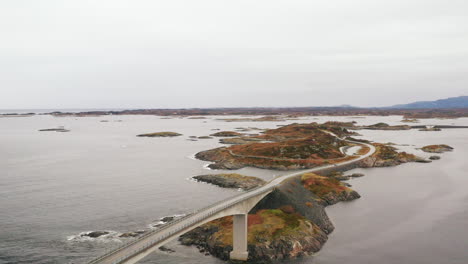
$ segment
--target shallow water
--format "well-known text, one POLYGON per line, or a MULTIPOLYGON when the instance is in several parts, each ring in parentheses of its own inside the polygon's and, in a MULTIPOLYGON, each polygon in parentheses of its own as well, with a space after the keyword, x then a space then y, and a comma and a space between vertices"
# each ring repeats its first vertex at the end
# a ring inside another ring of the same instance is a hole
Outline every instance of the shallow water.
MULTIPOLYGON (((336 120, 346 121, 355 120, 363 125, 383 122, 398 124, 402 117, 314 117, 284 122, 222 122, 213 117, 206 119, 162 119, 156 116, 115 116, 76 118, 70 117, 58 118, 43 115, 30 117, 0 118, 0 212, 0 263, 83 263, 122 243, 125 239, 96 239, 85 241, 69 239, 82 232, 94 230, 107 230, 119 233, 144 229, 164 216, 187 213, 229 196, 236 194, 238 190, 229 190, 187 180, 192 176, 214 172, 204 168, 205 162, 193 159, 193 153, 219 146, 218 139, 187 140, 189 136, 201 136, 213 133, 212 129, 231 130, 237 127, 274 128, 288 123, 336 120), (139 138, 134 135, 157 131, 175 131, 184 135, 176 138, 139 138), (62 126, 72 131, 68 133, 38 132, 38 129, 62 126)), ((442 159, 429 164, 408 164, 393 168, 361 170, 368 176, 350 181, 363 197, 358 200, 333 206, 327 209, 337 228, 318 256, 299 259, 296 263, 340 263, 345 260, 352 263, 374 263, 378 260, 385 263, 441 263, 466 263, 467 229, 467 174, 468 130, 455 129, 437 132, 403 131, 359 131, 367 137, 377 141, 416 145, 397 147, 425 156, 429 155, 414 149, 427 144, 446 143, 454 147, 456 151, 440 155, 442 159)), ((175 253, 156 252, 141 263, 224 263, 211 257, 204 256, 192 248, 179 245, 176 240, 168 245, 175 253)), ((246 168, 235 172, 270 179, 285 172, 246 168)), ((468 125, 468 119, 423 120, 427 124, 451 124, 468 125)))

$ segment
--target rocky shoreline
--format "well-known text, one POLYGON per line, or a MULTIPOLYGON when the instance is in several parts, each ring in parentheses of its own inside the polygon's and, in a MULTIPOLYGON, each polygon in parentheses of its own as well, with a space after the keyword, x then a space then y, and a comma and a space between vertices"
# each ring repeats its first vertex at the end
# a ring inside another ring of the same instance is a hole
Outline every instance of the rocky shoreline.
MULTIPOLYGON (((360 198, 359 194, 350 188, 348 183, 342 182, 351 178, 365 176, 359 173, 347 175, 332 170, 318 174, 312 173, 306 173, 283 182, 280 186, 261 201, 249 213, 249 237, 248 242, 249 262, 258 263, 269 263, 276 260, 292 259, 299 256, 310 255, 320 250, 334 228, 325 211, 325 207, 343 201, 350 201, 360 198), (274 230, 288 230, 286 232, 274 230)), ((227 260, 232 249, 232 218, 224 217, 201 226, 181 236, 179 240, 183 245, 195 245, 203 253, 212 255, 223 260, 227 260)), ((197 153, 196 157, 203 160, 215 161, 211 168, 236 169, 246 166, 282 169, 305 168, 304 164, 281 164, 278 160, 272 159, 262 164, 250 164, 244 159, 236 159, 228 150, 249 150, 249 146, 254 146, 259 143, 244 143, 243 148, 219 148, 197 153)), ((409 162, 431 162, 435 157, 427 160, 410 153, 398 151, 392 144, 370 143, 375 146, 376 152, 369 157, 345 169, 395 166, 409 162)), ((297 126, 293 125, 284 126, 275 130, 266 131, 260 138, 280 142, 285 141, 293 145, 296 151, 301 151, 293 141, 304 136, 302 128, 315 136, 320 135, 315 129, 315 125, 305 126, 297 126)), ((350 124, 337 122, 331 122, 319 126, 321 130, 326 129, 347 136, 353 135, 341 126, 350 124)), ((384 130, 407 130, 408 126, 388 127, 383 124, 384 130)), ((359 154, 365 153, 369 149, 362 148, 359 154)), ((217 186, 226 186, 223 182, 217 186)), ((255 154, 256 148, 251 148, 255 154)))
POLYGON ((249 190, 263 185, 266 183, 264 180, 254 177, 246 176, 238 174, 213 174, 209 175, 202 175, 192 177, 197 181, 213 184, 225 188, 239 188, 245 190, 249 190))
MULTIPOLYGON (((250 212, 248 221, 249 235, 248 240, 249 262, 258 263, 270 263, 271 261, 289 259, 310 255, 319 251, 328 238, 328 234, 332 232, 334 228, 325 211, 325 207, 342 201, 347 201, 358 199, 360 195, 334 178, 310 173, 286 180, 274 191, 257 204, 250 212)), ((224 260, 229 260, 229 253, 232 249, 232 217, 225 217, 205 224, 181 236, 179 240, 183 245, 196 246, 201 253, 211 255, 224 260)))
POLYGON ((155 133, 151 133, 141 134, 137 135, 137 137, 175 137, 183 135, 175 132, 153 132, 155 133))
POLYGON ((441 145, 430 145, 422 147, 421 150, 425 152, 432 153, 442 153, 452 151, 454 148, 450 146, 443 144, 439 144, 441 145))

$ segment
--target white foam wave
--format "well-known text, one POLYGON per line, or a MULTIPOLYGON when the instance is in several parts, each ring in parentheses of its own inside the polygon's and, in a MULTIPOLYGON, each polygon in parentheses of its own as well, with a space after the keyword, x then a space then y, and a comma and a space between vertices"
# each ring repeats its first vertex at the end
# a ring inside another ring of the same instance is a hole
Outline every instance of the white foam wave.
POLYGON ((96 231, 88 231, 82 232, 76 235, 67 236, 67 240, 73 242, 100 242, 104 243, 111 242, 122 242, 120 238, 118 237, 123 234, 115 231, 107 230, 106 231, 104 231, 108 233, 97 237, 92 237, 88 235, 91 233, 96 231))
POLYGON ((170 222, 178 219, 182 217, 186 216, 186 214, 174 214, 176 215, 162 217, 156 221, 152 223, 148 226, 150 229, 154 229, 158 228, 163 225, 170 222), (164 220, 167 219, 166 221, 164 220))
POLYGON ((210 168, 209 169, 209 165, 212 163, 208 163, 208 164, 203 165, 203 168, 207 170, 214 170, 210 168))

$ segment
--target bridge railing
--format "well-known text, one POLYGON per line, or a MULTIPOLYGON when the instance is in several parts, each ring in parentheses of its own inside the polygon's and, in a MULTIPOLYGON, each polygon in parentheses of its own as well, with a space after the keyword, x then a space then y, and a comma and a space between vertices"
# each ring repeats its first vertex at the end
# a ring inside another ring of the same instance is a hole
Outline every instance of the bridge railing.
MULTIPOLYGON (((201 212, 206 211, 210 209, 232 200, 232 202, 222 207, 218 208, 218 210, 210 211, 206 214, 201 215, 199 220, 194 220, 189 223, 176 231, 177 232, 191 225, 231 206, 261 193, 264 193, 273 189, 277 187, 275 186, 277 185, 266 188, 263 186, 259 186, 241 194, 237 194, 224 199, 210 205, 194 211, 186 216, 179 218, 163 225, 154 230, 150 231, 138 238, 128 242, 124 244, 89 262, 89 264, 95 264, 116 253, 123 249, 131 246, 155 234, 163 231, 179 223, 188 219, 201 212), (264 188, 266 189, 259 192, 257 191, 264 188), (241 199, 237 200, 238 197, 242 197, 241 199)), ((151 242, 148 248, 172 235, 172 233, 170 233, 157 238, 151 242)), ((128 255, 117 263, 137 253, 138 252, 133 253, 128 255)))

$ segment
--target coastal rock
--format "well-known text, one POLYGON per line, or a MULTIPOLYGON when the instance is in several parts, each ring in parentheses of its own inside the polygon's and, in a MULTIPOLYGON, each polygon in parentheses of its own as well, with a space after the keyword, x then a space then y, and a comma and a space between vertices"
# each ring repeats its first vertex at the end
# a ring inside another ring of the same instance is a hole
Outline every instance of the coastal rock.
POLYGON ((410 130, 411 128, 411 126, 405 125, 396 125, 392 126, 388 124, 384 123, 379 123, 375 124, 372 124, 374 125, 355 127, 358 129, 377 130, 410 130))
MULTIPOLYGON (((301 176, 292 178, 285 181, 276 189, 259 202, 249 213, 248 226, 248 239, 249 261, 253 263, 268 263, 274 260, 289 259, 312 254, 320 250, 322 246, 327 240, 327 234, 331 233, 334 228, 325 211, 325 206, 341 201, 356 199, 359 195, 336 180, 329 177, 308 174, 306 178, 307 183, 303 182, 301 176), (316 189, 311 188, 311 184, 317 184, 322 186, 316 189), (312 183, 308 180, 312 176, 317 182, 312 183)), ((183 235, 179 239, 183 245, 196 245, 201 251, 206 251, 218 258, 225 260, 229 259, 229 253, 232 249, 232 217, 225 217, 203 225, 183 235)))
POLYGON ((64 127, 60 127, 58 128, 42 129, 38 130, 41 132, 70 132, 70 130, 64 128, 64 127))
POLYGON ((306 173, 301 176, 301 181, 305 188, 306 188, 312 192, 322 200, 324 201, 326 205, 330 205, 335 204, 341 201, 347 201, 357 199, 361 196, 355 191, 345 186, 345 185, 335 178, 322 176, 312 173, 306 173))
POLYGON ((341 175, 339 176, 334 176, 334 178, 340 181, 346 181, 350 179, 352 177, 348 176, 341 175))
POLYGON ((402 120, 401 121, 401 122, 408 123, 417 123, 420 121, 417 119, 413 119, 409 118, 411 119, 405 118, 402 120))
POLYGON ((419 129, 419 131, 442 131, 442 129, 437 127, 427 127, 419 129))
POLYGON ((439 160, 442 158, 440 156, 434 155, 435 156, 430 156, 429 159, 432 160, 439 160))
POLYGON ((183 135, 175 132, 153 132, 155 133, 140 134, 136 136, 139 137, 173 137, 179 136, 183 135))
POLYGON ((231 138, 224 138, 219 140, 220 143, 225 144, 237 145, 244 144, 248 144, 254 142, 262 141, 262 139, 255 138, 251 137, 233 137, 231 138))
POLYGON ((416 155, 405 152, 398 152, 395 147, 386 144, 374 143, 372 144, 376 147, 376 152, 369 157, 363 160, 358 163, 360 167, 366 168, 375 167, 388 167, 400 165, 400 164, 410 162, 428 162, 421 158, 416 156, 416 155))
POLYGON ((238 174, 216 174, 212 175, 203 175, 192 177, 198 181, 210 183, 224 188, 240 188, 246 190, 252 189, 265 184, 264 180, 254 177, 245 176, 238 174))
POLYGON ((161 222, 165 222, 165 223, 173 221, 176 217, 174 216, 167 216, 160 219, 161 222))
POLYGON ((432 153, 441 153, 451 151, 455 148, 452 147, 444 144, 439 144, 441 145, 430 145, 422 147, 421 150, 425 152, 432 153))
MULTIPOLYGON (((313 123, 311 124, 294 124, 275 129, 267 130, 261 135, 257 136, 243 137, 242 142, 253 140, 257 141, 260 140, 269 142, 235 145, 224 148, 218 148, 200 152, 195 155, 196 158, 215 163, 208 166, 212 169, 239 169, 247 166, 267 169, 288 170, 311 168, 319 166, 328 163, 340 162, 341 159, 350 159, 340 151, 341 147, 348 146, 348 144, 325 131, 323 126, 313 123)), ((334 133, 349 134, 342 128, 330 128, 334 133)))
POLYGON ((354 173, 352 174, 348 177, 355 178, 366 176, 362 173, 354 173))
POLYGON ((217 132, 210 135, 210 136, 219 137, 234 137, 241 136, 242 134, 237 132, 231 131, 219 131, 221 132, 217 132))
POLYGON ((80 236, 85 236, 93 238, 96 238, 102 236, 107 235, 110 233, 107 231, 94 231, 86 233, 85 233, 80 236))
POLYGON ((160 250, 164 252, 173 253, 175 252, 175 250, 168 248, 164 246, 160 246, 162 247, 159 247, 159 251, 160 250))
MULTIPOLYGON (((317 226, 297 213, 279 209, 265 209, 249 215, 248 228, 248 241, 249 261, 257 263, 267 263, 273 260, 289 259, 298 257, 304 255, 309 255, 320 250, 322 246, 327 240, 327 235, 317 226), (270 227, 265 230, 265 226, 270 227)), ((219 258, 224 260, 228 260, 230 251, 232 251, 232 217, 228 216, 211 222, 195 229, 192 231, 181 236, 180 240, 183 245, 197 245, 202 249, 219 258)))
POLYGON ((120 235, 118 236, 122 238, 136 237, 146 232, 147 231, 141 230, 137 230, 139 231, 127 232, 120 235))

